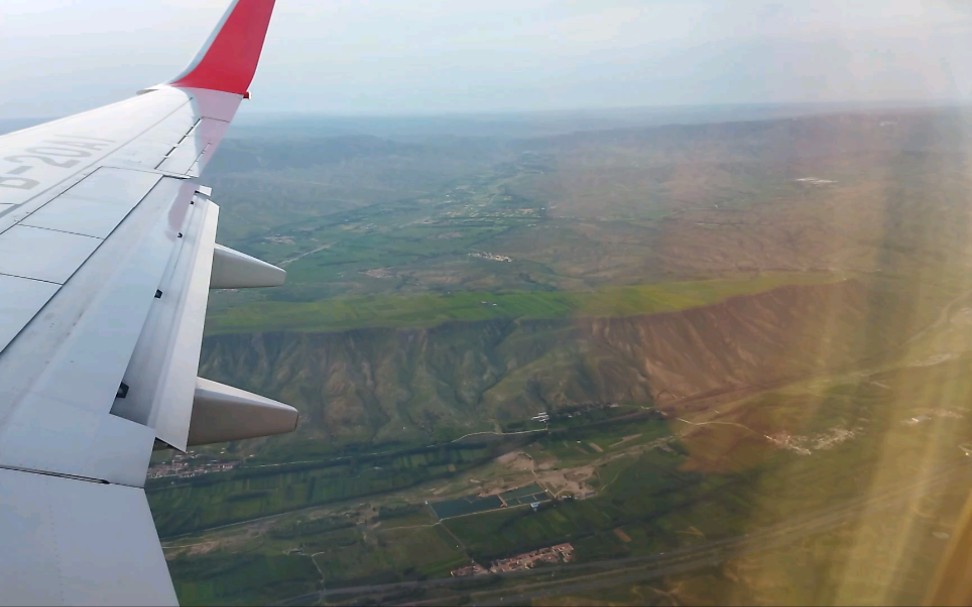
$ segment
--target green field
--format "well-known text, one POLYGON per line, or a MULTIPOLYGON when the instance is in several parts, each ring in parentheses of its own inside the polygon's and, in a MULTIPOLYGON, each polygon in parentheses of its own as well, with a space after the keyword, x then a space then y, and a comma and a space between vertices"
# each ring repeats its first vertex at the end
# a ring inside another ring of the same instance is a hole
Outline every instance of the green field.
POLYGON ((436 515, 440 519, 466 515, 478 512, 499 509, 502 504, 499 497, 495 496, 482 497, 470 496, 457 499, 434 503, 430 505, 436 515))
POLYGON ((713 304, 733 296, 753 294, 792 284, 825 284, 835 282, 839 279, 830 273, 766 273, 755 276, 626 286, 612 286, 584 292, 558 292, 544 291, 503 293, 467 292, 405 296, 388 296, 337 298, 311 302, 262 302, 217 311, 208 317, 206 328, 209 335, 271 331, 300 331, 323 332, 369 327, 428 327, 454 321, 477 321, 514 318, 549 319, 575 316, 590 317, 613 317, 669 312, 713 304))
MULTIPOLYGON (((966 462, 958 446, 972 440, 970 217, 972 185, 963 162, 967 146, 941 134, 966 132, 967 117, 949 114, 864 114, 851 116, 562 134, 554 137, 496 140, 428 136, 403 142, 361 137, 285 142, 226 143, 214 183, 225 202, 220 241, 287 268, 288 282, 278 289, 213 293, 200 374, 298 406, 303 424, 296 435, 227 445, 227 456, 244 462, 231 472, 148 483, 148 494, 183 603, 314 602, 314 591, 364 588, 326 603, 391 604, 370 588, 403 582, 453 582, 451 570, 563 542, 574 544, 575 563, 507 576, 481 576, 397 597, 397 602, 497 603, 503 591, 571 581, 580 568, 607 573, 617 562, 725 542, 882 494, 889 486, 908 490, 929 471, 966 462), (657 318, 639 316, 692 310, 751 295, 743 304, 657 318), (493 585, 497 595, 477 595, 476 585, 493 585), (530 420, 543 410, 550 423, 530 420)), ((834 516, 841 528, 775 547, 759 568, 738 553, 687 578, 593 584, 562 602, 821 604, 834 601, 844 568, 876 588, 883 575, 927 580, 950 522, 918 491, 894 516, 882 516, 883 498, 851 516, 834 516)), ((866 593, 858 603, 910 602, 866 593)))
POLYGON ((211 528, 261 517, 289 512, 303 508, 404 489, 433 479, 447 477, 482 463, 495 456, 495 447, 460 445, 443 445, 362 457, 325 458, 293 464, 260 464, 252 461, 230 472, 218 473, 182 480, 158 479, 147 484, 160 536, 167 537, 211 528))
MULTIPOLYGON (((369 495, 369 504, 351 505, 349 492, 326 517, 296 512, 274 523, 241 555, 221 551, 202 557, 179 557, 172 562, 182 602, 226 603, 258 597, 292 597, 313 591, 321 569, 330 588, 447 578, 451 570, 475 561, 488 566, 492 560, 563 542, 572 542, 578 564, 646 556, 744 534, 815 512, 826 512, 862 494, 862 486, 872 493, 913 481, 916 467, 961 463, 954 441, 965 435, 970 422, 939 418, 918 426, 903 424, 918 402, 924 407, 946 396, 939 390, 904 391, 896 396, 872 382, 937 387, 969 363, 969 356, 937 366, 881 371, 865 382, 837 382, 765 393, 736 409, 727 409, 718 423, 697 426, 655 416, 632 417, 631 407, 577 411, 534 441, 520 446, 533 460, 568 467, 593 465, 595 494, 587 499, 560 498, 543 504, 535 511, 526 504, 436 521, 421 500, 435 484, 426 484, 407 498, 398 492, 369 495), (777 448, 745 427, 758 426, 767 414, 780 425, 814 436, 834 426, 859 428, 857 438, 803 456, 777 448), (362 524, 361 512, 375 511, 369 524, 362 524), (588 448, 590 442, 601 446, 601 451, 588 448)), ((309 471, 278 472, 266 485, 230 475, 213 475, 213 489, 188 484, 149 492, 155 507, 179 494, 186 498, 165 508, 178 511, 200 501, 208 512, 222 511, 224 519, 261 489, 293 499, 285 511, 321 503, 305 491, 309 471)), ((387 454, 382 464, 408 474, 456 457, 432 448, 422 455, 387 454)), ((339 489, 347 484, 339 478, 364 477, 354 482, 367 482, 376 461, 360 462, 356 472, 349 474, 347 457, 319 464, 319 469, 341 471, 318 479, 339 489)), ((437 486, 471 490, 464 477, 488 478, 496 465, 481 459, 470 467, 445 471, 437 486)), ((531 483, 502 493, 507 501, 535 493, 540 486, 531 483)), ((968 401, 972 382, 963 380, 960 400, 968 401)), ((840 544, 826 544, 816 549, 830 555, 840 544)), ((275 511, 265 508, 247 514, 250 518, 275 511)), ((182 538, 178 542, 191 545, 198 540, 182 538)), ((805 558, 786 551, 783 558, 805 558)))
POLYGON ((235 554, 221 553, 217 555, 200 556, 188 561, 174 560, 169 562, 170 573, 179 581, 177 585, 179 601, 181 605, 263 605, 284 595, 311 591, 316 588, 316 569, 309 559, 293 555, 235 554))

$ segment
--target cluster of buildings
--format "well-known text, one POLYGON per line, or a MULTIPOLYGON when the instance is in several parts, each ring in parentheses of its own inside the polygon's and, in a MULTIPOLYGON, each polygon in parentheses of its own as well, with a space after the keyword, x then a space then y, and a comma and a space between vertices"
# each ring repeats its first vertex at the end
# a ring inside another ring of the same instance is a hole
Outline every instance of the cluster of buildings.
POLYGON ((453 577, 461 577, 486 574, 490 571, 475 562, 473 564, 452 570, 450 575, 453 577))
POLYGON ((542 548, 495 561, 488 569, 476 563, 451 571, 452 577, 459 577, 485 574, 490 573, 505 573, 533 568, 539 564, 546 563, 554 564, 571 562, 573 560, 574 548, 569 542, 542 548))
POLYGON ((500 262, 511 263, 513 258, 505 255, 496 254, 488 252, 471 252, 468 256, 477 258, 500 262))
POLYGON ((802 437, 795 437, 786 432, 781 430, 771 435, 764 435, 766 439, 773 443, 776 447, 794 452, 800 455, 811 455, 812 452, 799 444, 802 437))
POLYGON ((170 477, 181 478, 190 478, 210 473, 228 471, 239 465, 240 461, 219 461, 215 460, 197 461, 194 455, 184 454, 175 454, 169 462, 157 464, 150 467, 148 471, 148 478, 153 479, 170 477))
POLYGON ((824 185, 838 183, 833 180, 823 179, 815 177, 804 177, 795 179, 796 182, 803 183, 811 185, 824 185))

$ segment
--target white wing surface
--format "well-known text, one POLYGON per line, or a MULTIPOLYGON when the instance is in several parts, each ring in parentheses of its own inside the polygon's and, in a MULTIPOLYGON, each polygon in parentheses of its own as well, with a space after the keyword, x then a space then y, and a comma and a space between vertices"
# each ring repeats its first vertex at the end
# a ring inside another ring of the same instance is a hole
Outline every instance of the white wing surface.
POLYGON ((273 8, 273 0, 235 0, 195 61, 177 79, 115 104, 0 137, 0 540, 0 604, 173 604, 176 599, 142 487, 153 448, 223 441, 289 431, 296 426, 297 412, 289 406, 196 377, 209 289, 281 285, 284 271, 215 243, 218 210, 209 190, 197 179, 224 135, 251 82, 273 8))

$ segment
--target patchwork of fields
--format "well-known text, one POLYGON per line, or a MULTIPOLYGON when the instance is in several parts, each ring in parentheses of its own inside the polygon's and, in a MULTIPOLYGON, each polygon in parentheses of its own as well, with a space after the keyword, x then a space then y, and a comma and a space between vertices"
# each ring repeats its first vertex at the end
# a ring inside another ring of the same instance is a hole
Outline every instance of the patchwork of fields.
POLYGON ((366 604, 531 601, 669 604, 724 602, 782 604, 917 602, 943 553, 964 498, 962 445, 972 440, 971 322, 972 186, 958 134, 968 119, 959 113, 908 112, 553 134, 545 137, 424 137, 401 142, 371 136, 328 138, 308 131, 301 143, 228 141, 214 182, 223 199, 224 242, 288 268, 288 286, 273 291, 213 293, 202 372, 300 406, 304 425, 294 436, 233 444, 212 455, 238 462, 231 471, 150 482, 149 496, 183 604, 366 604), (563 543, 572 544, 573 561, 513 574, 451 578, 453 570, 563 543))

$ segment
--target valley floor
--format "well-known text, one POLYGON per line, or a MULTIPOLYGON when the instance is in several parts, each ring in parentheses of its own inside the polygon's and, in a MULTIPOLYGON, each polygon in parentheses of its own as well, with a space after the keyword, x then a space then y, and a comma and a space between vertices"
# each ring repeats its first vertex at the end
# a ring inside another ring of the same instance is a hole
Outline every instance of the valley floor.
POLYGON ((295 141, 226 141, 212 181, 225 200, 221 233, 227 244, 287 266, 288 285, 276 291, 214 293, 200 373, 298 406, 303 422, 295 435, 202 449, 191 458, 159 463, 147 491, 182 604, 736 604, 917 604, 955 545, 970 475, 968 448, 972 440, 972 186, 967 157, 968 111, 935 109, 854 113, 752 122, 677 125, 504 138, 435 136, 403 142, 371 136, 324 137, 307 128, 294 156, 295 141))

